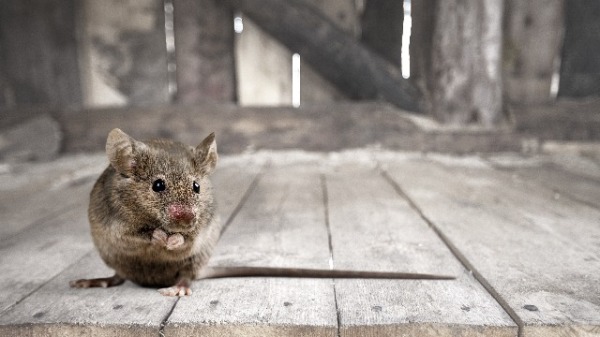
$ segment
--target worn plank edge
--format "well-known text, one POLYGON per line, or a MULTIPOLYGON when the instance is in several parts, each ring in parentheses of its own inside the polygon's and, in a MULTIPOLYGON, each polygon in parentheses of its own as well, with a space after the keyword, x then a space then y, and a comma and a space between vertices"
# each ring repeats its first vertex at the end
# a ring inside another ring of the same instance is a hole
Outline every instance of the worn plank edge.
POLYGON ((439 336, 466 336, 464 337, 478 336, 516 337, 518 334, 518 329, 515 325, 497 326, 476 325, 453 323, 424 323, 408 322, 402 324, 368 325, 361 325, 341 327, 340 335, 347 336, 396 336, 397 334, 418 336, 426 333, 430 333, 439 336))
POLYGON ((468 271, 472 273, 474 277, 489 294, 502 308, 509 316, 518 327, 518 335, 521 336, 523 331, 524 323, 508 303, 485 278, 466 257, 438 227, 432 220, 427 217, 417 203, 405 192, 397 181, 385 170, 381 169, 381 173, 385 180, 387 180, 401 197, 405 198, 409 204, 419 215, 433 230, 452 253, 468 271))
MULTIPOLYGON (((263 175, 266 169, 269 164, 267 163, 262 165, 254 177, 243 195, 239 201, 236 206, 228 217, 221 230, 221 235, 225 232, 231 223, 235 218, 252 193, 255 189, 263 175)), ((171 309, 163 319, 160 324, 159 332, 159 336, 166 336, 165 331, 169 325, 169 321, 179 302, 180 298, 173 304, 171 309)))
POLYGON ((146 325, 129 323, 127 324, 100 324, 78 323, 62 323, 38 323, 12 324, 0 326, 0 335, 10 337, 34 336, 47 335, 58 335, 66 337, 75 336, 81 336, 88 335, 102 337, 119 336, 126 331, 131 332, 135 331, 136 335, 147 334, 155 334, 159 332, 158 328, 146 325))
POLYGON ((279 336, 335 336, 336 327, 327 326, 311 325, 279 324, 273 324, 265 322, 258 322, 250 324, 245 324, 210 321, 198 324, 199 323, 168 323, 161 336, 190 336, 199 334, 213 336, 244 336, 248 337, 279 336))

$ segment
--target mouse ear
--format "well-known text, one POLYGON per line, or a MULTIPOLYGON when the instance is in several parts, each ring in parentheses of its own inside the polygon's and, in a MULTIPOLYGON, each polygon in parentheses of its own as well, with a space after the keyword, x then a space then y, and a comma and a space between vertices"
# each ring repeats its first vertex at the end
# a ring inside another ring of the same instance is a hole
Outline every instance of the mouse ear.
POLYGON ((194 151, 195 157, 195 163, 196 167, 202 175, 210 175, 216 166, 218 159, 216 139, 214 132, 207 137, 196 147, 194 151))
POLYGON ((144 143, 137 141, 118 128, 115 128, 109 133, 106 144, 106 151, 109 161, 116 171, 122 174, 128 175, 132 173, 132 171, 136 164, 135 157, 135 151, 147 147, 144 143))

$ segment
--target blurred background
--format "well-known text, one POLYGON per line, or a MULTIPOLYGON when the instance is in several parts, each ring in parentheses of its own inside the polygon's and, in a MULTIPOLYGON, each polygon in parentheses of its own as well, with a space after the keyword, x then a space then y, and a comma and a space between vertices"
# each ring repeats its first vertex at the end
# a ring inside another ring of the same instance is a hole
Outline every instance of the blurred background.
POLYGON ((539 151, 547 140, 594 142, 600 137, 600 2, 593 0, 326 0, 104 0, 0 0, 0 159, 16 161, 46 159, 65 153, 102 150, 107 132, 116 126, 139 138, 168 137, 195 144, 209 132, 215 130, 225 154, 264 148, 296 148, 325 151, 351 147, 376 146, 405 150, 466 152, 479 151, 539 151))

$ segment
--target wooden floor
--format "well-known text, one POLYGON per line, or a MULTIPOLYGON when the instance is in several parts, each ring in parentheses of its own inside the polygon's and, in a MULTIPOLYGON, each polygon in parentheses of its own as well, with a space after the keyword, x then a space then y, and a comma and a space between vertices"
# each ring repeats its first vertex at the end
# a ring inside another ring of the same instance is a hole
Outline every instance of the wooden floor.
POLYGON ((43 164, 0 165, 0 336, 192 336, 600 336, 600 161, 577 155, 461 157, 361 150, 333 154, 312 154, 300 152, 269 152, 223 158, 214 179, 220 215, 229 225, 210 263, 214 265, 274 266, 406 272, 417 279, 390 280, 265 278, 204 280, 193 283, 194 295, 182 299, 163 297, 156 291, 129 283, 110 289, 69 289, 68 281, 76 278, 110 276, 91 243, 86 214, 89 189, 106 163, 103 155, 72 156, 43 164), (420 275, 453 276, 451 280, 418 279, 420 275))

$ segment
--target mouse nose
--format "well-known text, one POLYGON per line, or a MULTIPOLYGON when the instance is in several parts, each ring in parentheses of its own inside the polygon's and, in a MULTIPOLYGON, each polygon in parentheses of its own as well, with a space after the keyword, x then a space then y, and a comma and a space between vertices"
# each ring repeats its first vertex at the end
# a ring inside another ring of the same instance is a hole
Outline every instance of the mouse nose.
POLYGON ((172 220, 186 222, 191 222, 195 218, 195 214, 191 206, 180 204, 172 204, 168 206, 167 211, 168 215, 172 220))

